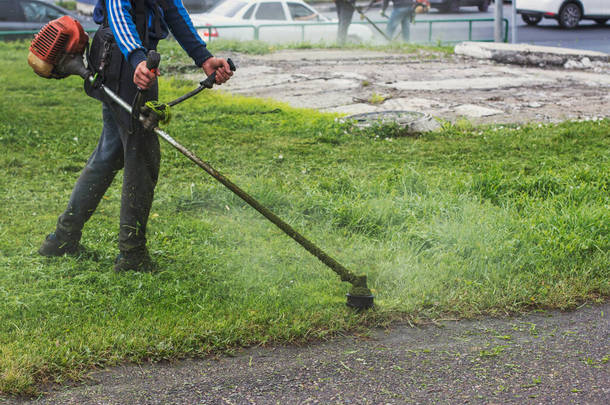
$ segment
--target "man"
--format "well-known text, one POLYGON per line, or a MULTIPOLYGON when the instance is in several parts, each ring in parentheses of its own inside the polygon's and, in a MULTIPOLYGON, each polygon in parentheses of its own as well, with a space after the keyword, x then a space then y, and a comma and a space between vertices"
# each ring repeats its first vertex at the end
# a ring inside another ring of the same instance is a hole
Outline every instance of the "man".
MULTIPOLYGON (((402 32, 402 37, 405 42, 409 42, 410 38, 410 22, 413 16, 415 0, 392 0, 393 4, 393 10, 386 28, 386 34, 391 40, 399 23, 401 24, 402 32)), ((384 15, 389 3, 389 0, 383 0, 383 4, 381 14, 384 15)))
POLYGON ((346 43, 348 28, 351 23, 353 15, 355 9, 354 6, 355 0, 335 0, 338 18, 339 21, 338 26, 337 42, 342 45, 346 43))
MULTIPOLYGON (((132 123, 131 116, 112 102, 95 86, 86 81, 85 87, 88 94, 102 101, 103 128, 100 139, 75 185, 65 211, 60 215, 54 232, 49 234, 39 250, 42 256, 58 256, 77 253, 84 224, 91 216, 119 170, 124 167, 120 216, 119 253, 114 266, 115 271, 134 270, 141 271, 152 270, 153 264, 146 247, 146 227, 159 171, 160 159, 160 150, 158 138, 153 132, 144 130, 137 122, 132 123)), ((97 73, 98 79, 127 102, 131 102, 141 90, 143 101, 157 99, 158 90, 156 79, 158 72, 149 70, 146 66, 146 55, 149 50, 155 49, 159 40, 167 37, 169 30, 197 65, 208 75, 216 71, 216 84, 227 82, 232 73, 226 60, 213 57, 197 33, 181 0, 98 0, 94 13, 94 20, 101 25, 93 39, 89 56, 89 64, 97 73)))

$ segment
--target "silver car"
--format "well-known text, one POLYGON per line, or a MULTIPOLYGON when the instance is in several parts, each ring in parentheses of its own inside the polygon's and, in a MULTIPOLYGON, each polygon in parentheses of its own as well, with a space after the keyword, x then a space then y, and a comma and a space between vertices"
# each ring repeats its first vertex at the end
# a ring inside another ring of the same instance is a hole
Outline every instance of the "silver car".
MULTIPOLYGON (((337 22, 321 15, 317 10, 300 0, 224 0, 218 4, 207 13, 201 14, 191 14, 191 18, 195 26, 206 40, 217 38, 244 40, 258 39, 269 43, 281 43, 306 41, 315 43, 320 41, 329 42, 335 42, 337 34, 337 22), (202 28, 209 25, 210 29, 202 28)), ((374 39, 373 31, 367 26, 356 24, 351 24, 348 31, 348 40, 355 42, 368 42, 374 39)))
MULTIPOLYGON (((98 26, 94 23, 90 17, 77 14, 49 2, 38 0, 0 0, 0 31, 37 31, 50 21, 56 19, 65 15, 69 15, 78 20, 83 26, 84 30, 96 30, 98 26)), ((12 34, 9 39, 19 37, 12 34)), ((20 37, 31 37, 31 35, 24 35, 20 37)))

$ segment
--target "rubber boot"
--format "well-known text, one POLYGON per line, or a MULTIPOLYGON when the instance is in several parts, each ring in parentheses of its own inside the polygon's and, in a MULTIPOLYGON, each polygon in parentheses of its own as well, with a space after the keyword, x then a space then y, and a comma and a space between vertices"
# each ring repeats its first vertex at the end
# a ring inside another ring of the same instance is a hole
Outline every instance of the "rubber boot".
POLYGON ((115 260, 114 271, 117 272, 129 271, 150 272, 155 271, 155 265, 150 256, 146 247, 125 251, 121 251, 115 260))
POLYGON ((58 256, 62 256, 66 254, 71 255, 78 253, 80 246, 78 241, 59 238, 55 232, 48 235, 40 248, 39 247, 38 253, 43 256, 49 257, 58 256))

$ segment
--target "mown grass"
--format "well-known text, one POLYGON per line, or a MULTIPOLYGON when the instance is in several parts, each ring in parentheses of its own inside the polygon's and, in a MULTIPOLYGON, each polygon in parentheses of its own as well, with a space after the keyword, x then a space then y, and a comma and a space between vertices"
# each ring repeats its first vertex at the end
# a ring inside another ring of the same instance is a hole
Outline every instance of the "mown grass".
MULTIPOLYGON (((177 107, 166 130, 354 271, 367 273, 376 297, 377 309, 360 315, 345 308, 346 283, 172 148, 164 144, 162 170, 149 225, 149 246, 161 270, 155 274, 113 274, 112 265, 116 251, 121 180, 119 175, 85 229, 83 242, 88 251, 79 257, 41 258, 35 252, 64 208, 75 179, 97 141, 101 123, 99 103, 84 96, 81 79, 45 80, 35 77, 25 63, 27 48, 23 43, 0 44, 0 146, 0 193, 0 393, 33 394, 38 383, 82 378, 89 369, 130 361, 159 360, 233 350, 242 346, 317 339, 359 327, 384 324, 395 319, 423 320, 447 315, 463 317, 504 314, 534 308, 571 308, 583 301, 605 299, 609 293, 610 216, 609 177, 610 121, 569 122, 558 125, 474 128, 467 124, 453 125, 421 138, 385 138, 390 132, 361 133, 323 113, 210 91, 177 107)), ((192 88, 183 81, 161 79, 162 100, 171 99, 192 88)))

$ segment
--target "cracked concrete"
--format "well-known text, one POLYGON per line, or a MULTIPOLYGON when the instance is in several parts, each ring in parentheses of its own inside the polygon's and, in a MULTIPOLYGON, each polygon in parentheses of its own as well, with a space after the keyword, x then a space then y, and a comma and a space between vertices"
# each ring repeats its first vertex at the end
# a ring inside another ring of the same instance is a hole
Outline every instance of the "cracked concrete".
POLYGON ((420 51, 416 54, 391 54, 377 51, 355 50, 288 50, 265 55, 226 54, 239 62, 238 73, 223 88, 232 93, 274 99, 298 107, 312 108, 345 115, 402 109, 424 113, 443 120, 454 121, 465 118, 476 124, 496 123, 557 122, 570 119, 608 118, 610 110, 610 63, 594 62, 587 68, 573 69, 510 65, 462 56, 420 51))

